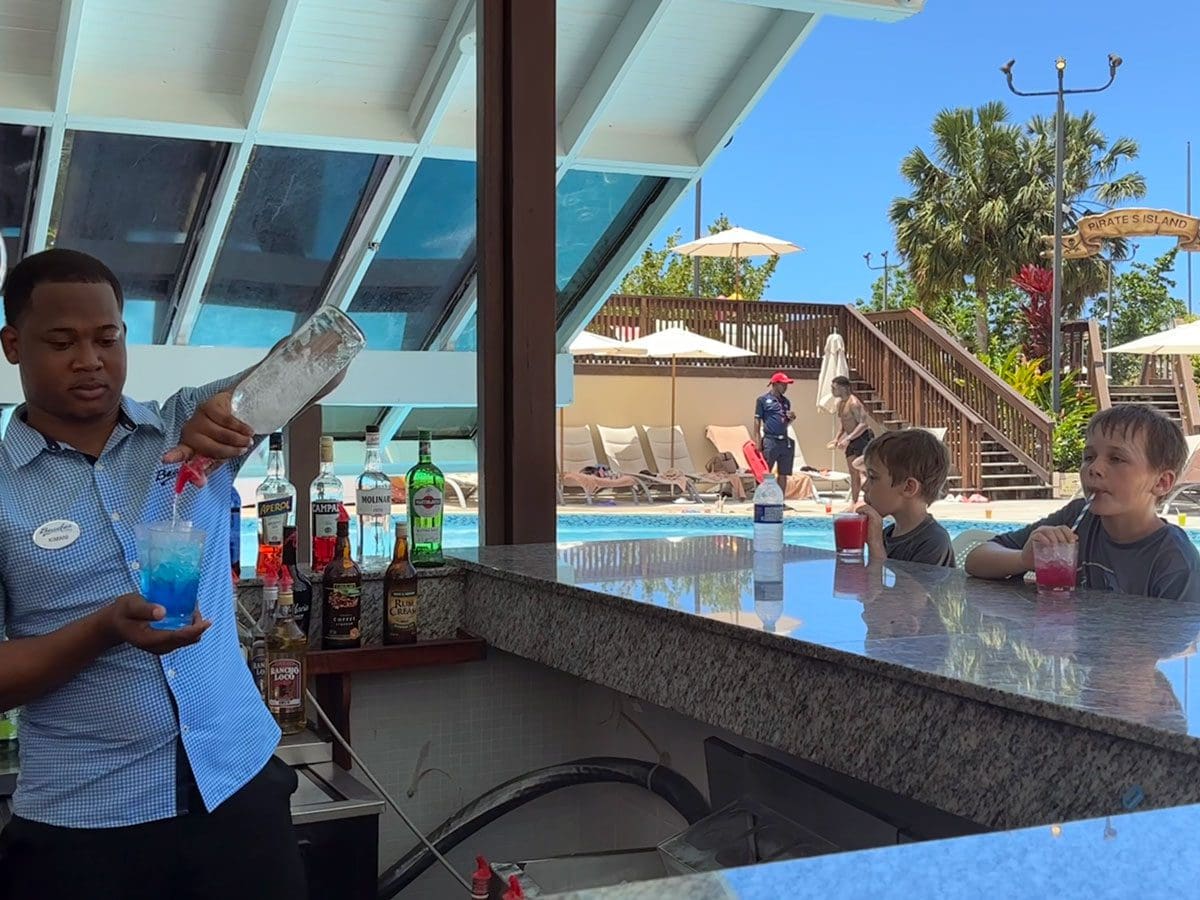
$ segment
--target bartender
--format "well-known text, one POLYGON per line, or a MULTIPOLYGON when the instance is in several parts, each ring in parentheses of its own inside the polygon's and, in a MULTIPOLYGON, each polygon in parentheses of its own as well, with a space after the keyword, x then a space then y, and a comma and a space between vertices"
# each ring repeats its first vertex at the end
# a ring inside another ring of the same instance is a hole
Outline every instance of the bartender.
POLYGON ((256 442, 250 428, 231 416, 230 392, 241 376, 178 392, 163 403, 139 403, 123 395, 127 358, 122 286, 107 265, 81 252, 53 249, 27 257, 8 273, 3 292, 6 323, 0 334, 5 358, 19 369, 25 401, 11 419, 0 453, 0 631, 0 710, 24 705, 13 821, 0 834, 0 899, 161 900, 166 897, 290 900, 305 896, 304 873, 290 818, 289 798, 298 783, 294 771, 273 755, 280 735, 238 650, 228 553, 228 498, 238 466, 256 442), (180 514, 206 533, 197 612, 191 625, 171 632, 148 627, 165 612, 139 595, 134 525, 170 519, 177 465, 194 453, 229 462, 210 475, 208 488, 185 493, 180 514))

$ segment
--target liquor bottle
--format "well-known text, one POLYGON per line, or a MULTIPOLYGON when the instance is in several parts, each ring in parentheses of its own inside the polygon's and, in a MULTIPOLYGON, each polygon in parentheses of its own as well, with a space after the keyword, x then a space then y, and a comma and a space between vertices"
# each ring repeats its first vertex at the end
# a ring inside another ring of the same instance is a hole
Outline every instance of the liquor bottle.
POLYGON ((358 519, 358 562, 364 572, 383 570, 389 564, 388 548, 391 537, 391 482, 382 470, 379 443, 379 430, 377 426, 367 426, 365 434, 365 457, 364 468, 357 481, 356 498, 356 512, 358 519))
POLYGON ((383 643, 388 644, 402 644, 415 642, 417 638, 418 592, 417 573, 409 559, 406 522, 397 521, 395 528, 395 539, 393 555, 385 574, 383 588, 384 604, 383 643))
POLYGON ((265 579, 262 591, 262 610, 259 618, 251 628, 252 641, 251 648, 250 666, 262 697, 267 698, 267 637, 273 626, 275 607, 279 594, 279 590, 276 580, 273 576, 265 579))
POLYGON ((277 432, 270 435, 266 478, 257 487, 255 496, 258 525, 258 553, 256 567, 256 577, 264 578, 269 574, 275 578, 282 563, 282 551, 285 527, 295 525, 296 488, 286 478, 281 434, 277 432))
POLYGON ((444 487, 444 475, 431 461, 431 431, 419 430, 419 461, 407 474, 407 487, 410 533, 412 538, 411 557, 413 564, 418 567, 435 567, 443 565, 442 538, 444 487))
POLYGON ((343 499, 343 487, 340 479, 334 472, 333 437, 322 436, 320 440, 320 469, 310 488, 310 501, 312 532, 312 568, 316 571, 323 571, 335 555, 338 513, 343 499))
POLYGON ((305 702, 307 638, 294 619, 293 586, 285 569, 282 577, 272 627, 267 637, 267 685, 266 698, 269 709, 283 733, 287 735, 302 732, 306 726, 305 702))
POLYGON ((241 499, 236 487, 231 487, 229 544, 230 550, 232 579, 236 586, 241 575, 240 553, 241 547, 241 499))
POLYGON ((297 564, 297 552, 298 540, 295 526, 285 526, 282 562, 282 569, 287 571, 292 583, 293 597, 293 614, 297 624, 306 637, 309 632, 312 598, 312 582, 297 564))
POLYGON ((349 536, 349 521, 343 510, 343 515, 336 524, 336 545, 334 558, 325 568, 323 574, 323 626, 322 645, 324 649, 354 648, 361 646, 361 633, 360 629, 362 577, 361 571, 352 558, 349 536))

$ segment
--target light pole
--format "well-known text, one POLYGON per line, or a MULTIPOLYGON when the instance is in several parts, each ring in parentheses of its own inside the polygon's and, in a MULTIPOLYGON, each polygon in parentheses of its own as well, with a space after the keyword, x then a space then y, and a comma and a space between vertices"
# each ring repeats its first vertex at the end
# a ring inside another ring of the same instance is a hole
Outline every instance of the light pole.
POLYGON ((883 271, 883 310, 888 310, 889 278, 889 269, 895 267, 889 263, 889 251, 884 250, 881 254, 883 261, 883 266, 871 266, 871 253, 869 252, 864 254, 864 258, 867 268, 873 271, 883 271))
MULTIPOLYGON (((1133 243, 1127 255, 1119 259, 1113 257, 1111 251, 1106 260, 1108 267, 1108 278, 1106 302, 1106 325, 1105 342, 1111 346, 1112 338, 1113 292, 1113 269, 1115 261, 1128 262, 1135 257, 1139 248, 1139 244, 1133 243)), ((1111 376, 1111 367, 1112 355, 1105 352, 1105 362, 1106 374, 1111 376)))
POLYGON ((1101 87, 1069 90, 1064 88, 1065 58, 1059 56, 1055 63, 1057 82, 1056 90, 1033 92, 1020 91, 1014 86, 1012 71, 1016 60, 1009 60, 1000 70, 1005 74, 1009 90, 1018 96, 1031 97, 1056 96, 1056 134, 1054 212, 1053 286, 1052 305, 1052 407, 1056 417, 1061 408, 1061 371, 1060 362, 1062 355, 1061 320, 1062 305, 1061 301, 1062 277, 1065 133, 1065 94, 1097 93, 1107 89, 1114 82, 1117 70, 1122 63, 1121 57, 1109 53, 1109 80, 1101 87))

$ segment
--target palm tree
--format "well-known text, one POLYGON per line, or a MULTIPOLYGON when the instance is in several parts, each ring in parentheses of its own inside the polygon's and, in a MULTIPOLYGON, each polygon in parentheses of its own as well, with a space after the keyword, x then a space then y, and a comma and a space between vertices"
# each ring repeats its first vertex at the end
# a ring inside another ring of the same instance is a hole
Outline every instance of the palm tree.
POLYGON ((1032 164, 1020 127, 1009 123, 1006 106, 998 101, 978 107, 941 110, 933 122, 934 147, 931 156, 918 146, 902 160, 900 172, 913 189, 911 196, 894 199, 888 212, 897 234, 897 248, 904 257, 923 304, 952 291, 969 290, 975 295, 976 352, 988 352, 988 295, 1008 282, 1024 263, 1037 258, 1044 193, 1040 170, 1032 164))
MULTIPOLYGON (((1111 141, 1096 127, 1096 114, 1086 111, 1076 117, 1068 112, 1065 123, 1064 189, 1064 229, 1074 229, 1082 216, 1146 196, 1147 189, 1144 175, 1135 171, 1118 173, 1122 167, 1138 157, 1139 145, 1131 138, 1119 137, 1111 141)), ((1043 186, 1045 194, 1045 214, 1040 225, 1046 235, 1053 234, 1053 191, 1054 185, 1055 117, 1034 116, 1025 128, 1025 151, 1043 186)), ((1102 291, 1107 283, 1108 263, 1099 256, 1065 261, 1062 296, 1064 316, 1079 316, 1086 299, 1102 291)), ((1107 255, 1122 258, 1128 255, 1126 239, 1118 238, 1106 241, 1107 255)))

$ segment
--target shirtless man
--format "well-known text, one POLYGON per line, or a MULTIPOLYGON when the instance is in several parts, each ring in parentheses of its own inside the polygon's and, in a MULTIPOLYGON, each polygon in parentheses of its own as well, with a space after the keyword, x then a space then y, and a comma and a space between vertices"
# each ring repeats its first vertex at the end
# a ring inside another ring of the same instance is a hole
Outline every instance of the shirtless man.
POLYGON ((851 483, 851 503, 857 503, 861 492, 863 472, 860 461, 867 446, 874 436, 868 425, 866 408, 853 392, 849 379, 840 375, 832 381, 832 391, 838 402, 836 411, 841 427, 833 445, 845 451, 851 483))

